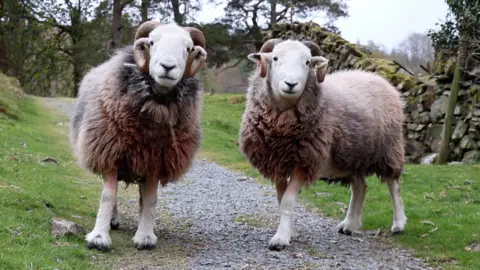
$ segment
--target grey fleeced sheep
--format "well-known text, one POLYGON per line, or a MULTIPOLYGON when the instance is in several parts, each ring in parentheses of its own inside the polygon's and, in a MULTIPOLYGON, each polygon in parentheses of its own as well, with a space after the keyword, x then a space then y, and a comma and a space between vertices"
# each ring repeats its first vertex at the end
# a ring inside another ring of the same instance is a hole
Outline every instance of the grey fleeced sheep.
POLYGON ((373 73, 355 70, 339 71, 327 75, 328 60, 321 56, 321 51, 318 45, 309 41, 271 39, 264 44, 260 52, 249 54, 248 59, 258 64, 259 73, 252 74, 247 92, 247 101, 241 124, 240 135, 240 148, 247 159, 261 174, 275 183, 281 215, 280 222, 277 232, 269 242, 269 248, 273 250, 281 250, 290 244, 293 229, 292 214, 299 192, 303 186, 307 187, 318 179, 335 182, 340 182, 344 185, 351 186, 352 194, 346 218, 336 226, 340 233, 350 234, 361 227, 363 204, 367 189, 366 177, 376 173, 388 186, 393 204, 393 225, 390 231, 397 233, 403 231, 407 221, 400 192, 400 178, 404 161, 404 149, 402 131, 403 115, 403 103, 397 90, 384 79, 373 73))
POLYGON ((174 23, 164 25, 154 21, 147 21, 138 27, 134 45, 119 50, 111 59, 89 71, 81 81, 76 108, 72 121, 70 137, 74 154, 81 166, 87 170, 104 177, 104 186, 94 228, 86 237, 88 248, 107 249, 112 245, 108 229, 118 227, 119 221, 117 206, 118 181, 124 181, 128 184, 138 183, 140 195, 140 219, 138 229, 133 239, 137 249, 149 249, 156 245, 157 238, 154 232, 158 184, 165 185, 170 182, 176 181, 188 170, 201 143, 202 135, 200 124, 200 117, 202 101, 202 87, 198 79, 193 77, 206 59, 205 38, 200 30, 190 27, 181 27, 174 23))

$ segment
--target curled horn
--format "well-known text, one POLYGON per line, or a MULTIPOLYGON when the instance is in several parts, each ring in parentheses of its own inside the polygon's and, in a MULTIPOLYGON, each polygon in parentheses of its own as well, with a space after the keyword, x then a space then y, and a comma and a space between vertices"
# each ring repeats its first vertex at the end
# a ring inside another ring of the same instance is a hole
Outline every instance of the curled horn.
MULTIPOLYGON (((302 43, 308 47, 311 51, 312 58, 313 57, 318 57, 322 56, 322 51, 319 46, 315 43, 311 41, 303 41, 302 43)), ((319 68, 315 64, 315 68, 317 80, 319 83, 323 82, 327 72, 327 65, 325 65, 319 68)))
MULTIPOLYGON (((262 53, 267 53, 272 52, 273 49, 275 45, 281 41, 279 38, 273 38, 275 39, 270 39, 263 44, 259 52, 262 53)), ((267 62, 261 54, 260 55, 260 75, 263 79, 266 75, 267 71, 267 62)))
POLYGON ((160 22, 154 21, 146 21, 139 26, 135 35, 134 50, 134 56, 135 62, 141 72, 148 73, 149 71, 150 49, 148 41, 148 37, 150 32, 158 26, 160 25, 160 22))
MULTIPOLYGON (((195 49, 191 51, 187 59, 185 67, 184 77, 191 77, 195 75, 204 62, 205 58, 201 57, 198 60, 197 58, 202 51, 195 49), (194 63, 195 60, 195 65, 194 63)), ((198 29, 194 27, 184 27, 185 30, 190 33, 194 46, 200 46, 204 51, 206 48, 206 40, 203 32, 198 29)))

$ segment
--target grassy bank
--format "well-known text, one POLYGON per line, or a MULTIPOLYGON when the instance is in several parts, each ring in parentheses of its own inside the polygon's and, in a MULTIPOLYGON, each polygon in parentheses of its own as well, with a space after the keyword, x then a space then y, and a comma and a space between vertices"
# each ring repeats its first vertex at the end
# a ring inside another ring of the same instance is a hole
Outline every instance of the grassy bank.
MULTIPOLYGON (((403 246, 414 248, 418 255, 435 264, 454 269, 480 269, 480 253, 468 250, 473 243, 480 240, 480 165, 423 166, 419 165, 408 165, 403 179, 402 190, 408 222, 405 232, 401 235, 391 237, 386 232, 386 237, 403 246)), ((259 173, 245 161, 236 144, 241 116, 244 110, 243 95, 212 95, 205 98, 202 126, 204 128, 205 136, 202 154, 209 159, 230 168, 242 171, 253 177, 259 177, 259 173)), ((388 191, 385 185, 381 185, 376 177, 371 177, 364 211, 363 230, 380 230, 380 234, 388 231, 391 225, 392 207, 388 191)), ((339 219, 343 219, 349 200, 350 190, 340 187, 319 182, 308 190, 302 193, 302 197, 326 215, 339 219)))
POLYGON ((83 237, 74 236, 55 239, 51 234, 51 218, 56 217, 70 220, 89 228, 93 225, 99 196, 98 179, 92 179, 75 166, 71 156, 66 134, 67 130, 65 124, 67 119, 58 115, 54 115, 39 105, 38 100, 30 97, 22 97, 21 90, 8 78, 0 74, 0 108, 4 108, 0 114, 0 221, 0 269, 94 269, 95 265, 90 263, 93 253, 85 247, 83 237), (48 157, 55 159, 58 163, 41 161, 48 157))

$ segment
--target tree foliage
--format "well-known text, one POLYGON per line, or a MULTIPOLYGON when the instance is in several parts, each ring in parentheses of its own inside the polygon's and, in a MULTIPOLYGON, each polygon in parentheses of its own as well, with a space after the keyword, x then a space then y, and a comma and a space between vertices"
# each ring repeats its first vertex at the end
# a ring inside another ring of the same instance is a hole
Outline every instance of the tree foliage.
POLYGON ((480 2, 476 0, 445 0, 449 7, 449 17, 439 31, 432 31, 433 40, 437 49, 437 53, 442 54, 446 53, 447 55, 455 51, 453 46, 458 44, 456 54, 456 64, 453 81, 452 80, 451 89, 447 111, 445 116, 442 134, 442 140, 439 153, 436 162, 438 164, 444 164, 449 160, 451 133, 452 135, 452 122, 454 109, 456 105, 462 78, 465 68, 469 69, 469 56, 471 58, 473 49, 476 45, 480 28, 480 2), (446 29, 450 30, 450 33, 444 30, 446 29))
POLYGON ((132 43, 136 28, 141 22, 151 19, 157 19, 163 22, 174 21, 182 25, 190 25, 200 28, 207 37, 208 66, 220 72, 231 67, 244 67, 241 63, 249 52, 259 48, 263 42, 261 31, 266 30, 276 23, 308 18, 315 14, 325 13, 329 20, 326 26, 334 31, 338 31, 334 25, 336 18, 347 16, 346 0, 310 0, 296 1, 274 0, 222 0, 226 7, 224 16, 217 21, 206 23, 197 22, 195 15, 202 7, 203 1, 196 0, 9 0, 0 0, 0 71, 18 78, 23 87, 28 93, 40 95, 52 95, 56 94, 76 96, 80 80, 88 69, 101 63, 110 57, 119 48, 132 43))
POLYGON ((471 39, 477 37, 478 39, 480 16, 480 1, 476 0, 445 0, 449 7, 449 11, 444 22, 436 23, 436 25, 440 28, 436 30, 433 29, 429 30, 428 35, 431 39, 436 55, 447 57, 455 56, 457 53, 459 45, 460 35, 464 36, 471 39))

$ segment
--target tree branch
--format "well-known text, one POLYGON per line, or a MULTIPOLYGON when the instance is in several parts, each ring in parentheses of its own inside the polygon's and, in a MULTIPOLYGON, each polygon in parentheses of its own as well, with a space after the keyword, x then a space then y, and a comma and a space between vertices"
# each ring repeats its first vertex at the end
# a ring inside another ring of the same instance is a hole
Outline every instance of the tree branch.
POLYGON ((121 5, 120 8, 120 9, 122 12, 125 7, 127 5, 133 2, 133 0, 124 0, 121 5))
POLYGON ((279 22, 284 19, 285 19, 285 16, 289 8, 290 7, 285 7, 283 10, 275 14, 277 17, 277 22, 279 22))
POLYGON ((218 75, 228 69, 229 69, 233 68, 237 66, 246 59, 242 58, 239 58, 237 62, 231 65, 227 66, 223 68, 219 71, 214 73, 214 75, 218 75))

